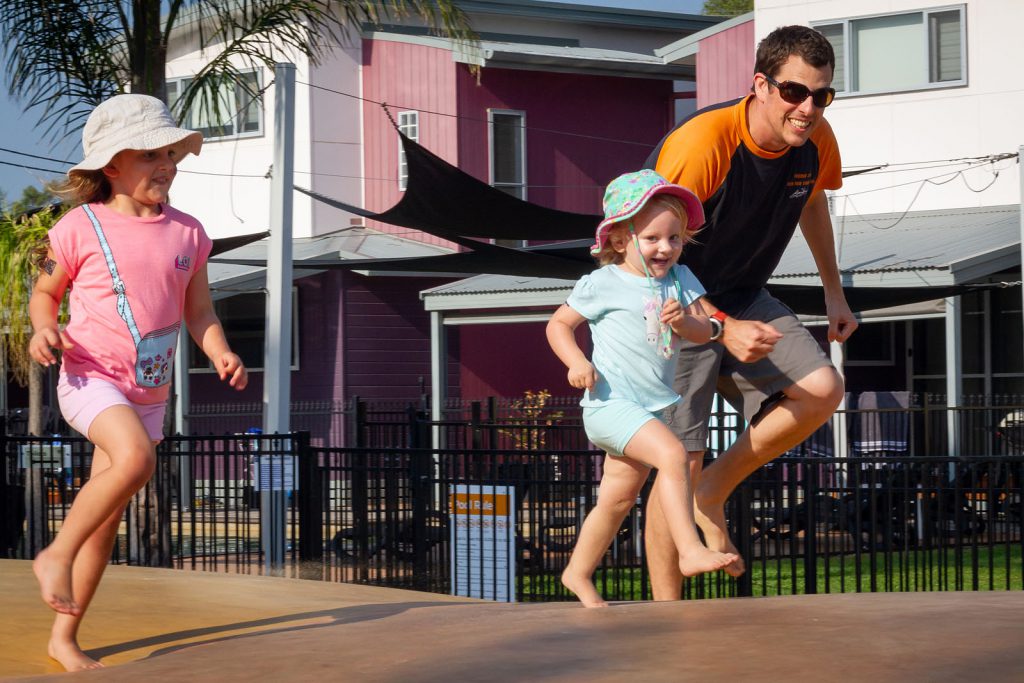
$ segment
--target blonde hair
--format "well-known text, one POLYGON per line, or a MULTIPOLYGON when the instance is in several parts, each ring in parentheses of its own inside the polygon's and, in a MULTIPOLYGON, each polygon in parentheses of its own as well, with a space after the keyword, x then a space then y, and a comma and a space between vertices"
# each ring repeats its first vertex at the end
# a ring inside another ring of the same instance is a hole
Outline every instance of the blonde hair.
POLYGON ((47 185, 49 191, 69 204, 75 205, 99 202, 105 202, 112 195, 112 188, 110 182, 101 169, 97 170, 90 170, 76 171, 62 180, 56 181, 47 185))
MULTIPOLYGON (((656 204, 672 212, 679 221, 682 227, 682 234, 684 246, 692 241, 698 231, 689 229, 689 221, 687 212, 681 201, 677 197, 667 194, 657 194, 650 198, 643 208, 633 216, 633 218, 647 210, 651 205, 656 204)), ((618 233, 628 230, 632 218, 620 221, 612 225, 607 232, 603 246, 595 257, 599 265, 619 264, 624 261, 624 254, 615 249, 612 242, 612 237, 618 233)))

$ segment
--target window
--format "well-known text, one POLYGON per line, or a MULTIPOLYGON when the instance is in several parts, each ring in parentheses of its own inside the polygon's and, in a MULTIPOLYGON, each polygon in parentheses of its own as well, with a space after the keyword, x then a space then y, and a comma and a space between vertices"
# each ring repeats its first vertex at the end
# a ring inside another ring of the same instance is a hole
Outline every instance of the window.
MULTIPOLYGON (((214 310, 221 322, 232 350, 240 356, 249 371, 263 370, 265 344, 266 294, 262 292, 237 294, 214 302, 214 310)), ((293 288, 291 370, 298 370, 299 347, 298 330, 298 303, 297 290, 293 288)), ((192 340, 189 361, 190 370, 214 372, 206 356, 192 340)))
POLYGON ((851 366, 895 366, 895 328, 892 322, 863 323, 846 343, 846 353, 845 364, 851 366))
POLYGON ((964 10, 962 6, 820 23, 813 26, 833 44, 836 55, 836 67, 833 84, 837 91, 849 94, 887 93, 966 84, 966 43, 964 10))
POLYGON ((516 111, 489 110, 488 115, 491 168, 491 185, 519 199, 526 200, 525 131, 525 113, 516 111))
MULTIPOLYGON (((404 111, 398 113, 398 127, 399 131, 412 141, 417 142, 419 141, 418 111, 404 111)), ((405 191, 407 187, 408 177, 408 166, 405 151, 402 145, 399 143, 398 152, 398 182, 400 191, 405 191)))
MULTIPOLYGON (((260 91, 259 72, 255 71, 240 72, 241 83, 236 82, 226 83, 219 88, 215 98, 216 102, 209 102, 205 104, 198 99, 194 100, 190 108, 181 119, 181 126, 202 132, 205 139, 245 136, 253 136, 262 134, 262 97, 253 95, 260 91)), ((168 104, 174 112, 175 105, 191 81, 191 78, 167 79, 168 104)))

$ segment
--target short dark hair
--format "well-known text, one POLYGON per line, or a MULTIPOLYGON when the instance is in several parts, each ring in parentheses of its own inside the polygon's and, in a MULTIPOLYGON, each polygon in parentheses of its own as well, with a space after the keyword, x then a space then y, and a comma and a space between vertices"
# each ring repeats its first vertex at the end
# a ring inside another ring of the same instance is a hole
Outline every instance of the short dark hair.
POLYGON ((791 25, 777 28, 760 41, 756 50, 755 73, 761 73, 774 78, 789 57, 795 55, 801 58, 812 67, 821 68, 828 65, 834 73, 835 65, 835 57, 832 45, 821 33, 810 27, 799 25, 791 25))

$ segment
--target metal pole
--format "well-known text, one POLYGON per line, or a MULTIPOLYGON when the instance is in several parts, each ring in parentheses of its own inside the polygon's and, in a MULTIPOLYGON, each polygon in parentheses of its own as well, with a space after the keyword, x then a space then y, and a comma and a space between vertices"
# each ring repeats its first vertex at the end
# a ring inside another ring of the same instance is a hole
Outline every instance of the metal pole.
MULTIPOLYGON (((286 63, 275 65, 274 152, 271 185, 270 230, 267 264, 267 299, 263 394, 264 422, 264 445, 274 442, 274 435, 289 432, 290 378, 292 327, 292 227, 295 89, 295 65, 286 63)), ((261 541, 264 552, 264 568, 267 574, 282 574, 284 569, 285 528, 284 458, 291 457, 289 449, 283 449, 273 456, 262 454, 258 457, 271 459, 270 464, 280 467, 282 477, 261 477, 261 541)), ((263 471, 270 475, 272 466, 263 471)))

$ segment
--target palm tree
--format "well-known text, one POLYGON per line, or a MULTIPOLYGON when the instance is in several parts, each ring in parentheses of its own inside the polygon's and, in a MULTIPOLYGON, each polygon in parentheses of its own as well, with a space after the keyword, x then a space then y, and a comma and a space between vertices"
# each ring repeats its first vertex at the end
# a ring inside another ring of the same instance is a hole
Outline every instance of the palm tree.
POLYGON ((463 43, 477 40, 466 16, 452 0, 133 0, 0 0, 0 53, 5 57, 10 96, 26 102, 26 111, 37 111, 45 131, 54 137, 77 130, 93 107, 111 96, 127 91, 152 95, 166 101, 165 65, 172 34, 192 31, 210 58, 175 103, 179 114, 196 104, 202 109, 219 115, 217 91, 229 82, 249 88, 239 72, 259 64, 272 69, 285 50, 300 53, 316 63, 350 34, 351 29, 417 15, 435 31, 463 43))

